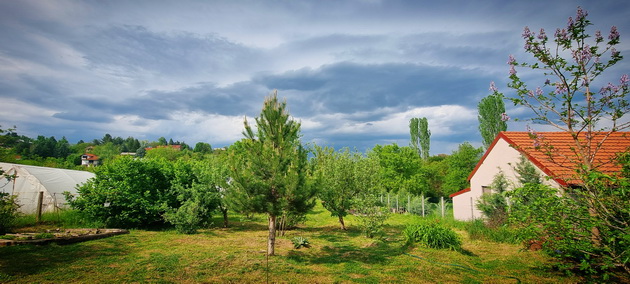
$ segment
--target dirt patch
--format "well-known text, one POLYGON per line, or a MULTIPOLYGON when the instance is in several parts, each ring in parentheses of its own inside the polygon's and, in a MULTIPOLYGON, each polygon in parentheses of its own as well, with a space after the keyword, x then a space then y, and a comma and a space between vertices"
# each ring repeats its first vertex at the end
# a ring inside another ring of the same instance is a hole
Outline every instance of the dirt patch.
POLYGON ((44 233, 20 233, 3 235, 5 239, 0 239, 0 246, 7 246, 28 244, 43 245, 52 243, 56 243, 62 245, 109 237, 111 236, 123 234, 128 234, 129 230, 119 229, 58 229, 54 230, 48 230, 44 233))

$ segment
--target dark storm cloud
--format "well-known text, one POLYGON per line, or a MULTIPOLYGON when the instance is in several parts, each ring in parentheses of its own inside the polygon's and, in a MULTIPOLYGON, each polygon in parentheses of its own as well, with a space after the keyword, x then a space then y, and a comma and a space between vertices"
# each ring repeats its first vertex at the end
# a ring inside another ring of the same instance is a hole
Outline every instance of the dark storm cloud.
POLYGON ((279 74, 258 77, 253 80, 271 89, 277 89, 281 91, 304 91, 305 100, 309 100, 316 104, 305 104, 297 108, 300 115, 312 115, 323 112, 338 112, 349 113, 373 110, 377 108, 388 107, 401 109, 412 106, 434 106, 451 103, 455 101, 464 105, 476 104, 475 98, 470 96, 470 89, 479 89, 479 82, 489 82, 491 78, 474 70, 466 70, 450 67, 440 67, 412 64, 381 64, 365 65, 347 62, 328 65, 316 70, 306 69, 279 74))
POLYGON ((184 32, 158 33, 150 31, 145 27, 124 25, 122 26, 112 26, 104 29, 96 28, 87 29, 91 40, 74 42, 77 49, 84 53, 87 60, 94 66, 111 65, 123 68, 128 71, 136 72, 143 71, 155 72, 164 76, 175 76, 201 72, 205 73, 242 68, 247 69, 259 56, 256 51, 212 34, 202 36, 184 32))

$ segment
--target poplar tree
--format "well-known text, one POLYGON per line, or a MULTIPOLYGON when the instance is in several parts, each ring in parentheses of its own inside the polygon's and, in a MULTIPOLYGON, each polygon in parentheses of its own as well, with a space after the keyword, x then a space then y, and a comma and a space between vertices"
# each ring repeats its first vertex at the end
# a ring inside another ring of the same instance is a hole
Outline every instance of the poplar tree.
POLYGON ((493 141, 500 131, 507 131, 507 122, 508 118, 505 112, 505 105, 503 101, 503 95, 499 93, 493 83, 491 83, 490 90, 494 92, 480 101, 478 105, 478 112, 479 130, 482 137, 484 147, 487 149, 493 141))
POLYGON ((430 145, 430 139, 431 133, 428 126, 428 121, 426 117, 421 118, 412 118, 409 123, 411 140, 411 145, 418 153, 420 157, 424 160, 428 159, 429 155, 430 145))
POLYGON ((300 123, 291 118, 286 108, 286 101, 280 102, 277 97, 277 90, 265 99, 260 116, 256 118, 256 131, 245 119, 241 154, 232 156, 230 167, 234 184, 233 193, 245 200, 244 204, 248 204, 253 212, 268 214, 268 225, 269 231, 267 255, 274 256, 277 221, 277 217, 287 214, 303 214, 314 207, 314 188, 309 185, 306 180, 307 166, 307 152, 300 143, 300 123))

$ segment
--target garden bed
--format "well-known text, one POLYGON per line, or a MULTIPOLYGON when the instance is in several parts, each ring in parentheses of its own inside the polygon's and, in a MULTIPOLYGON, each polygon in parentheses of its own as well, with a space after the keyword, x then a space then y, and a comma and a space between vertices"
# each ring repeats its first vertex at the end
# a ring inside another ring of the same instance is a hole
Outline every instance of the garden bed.
POLYGON ((119 229, 58 229, 54 230, 48 230, 44 233, 23 233, 7 234, 0 238, 0 247, 4 246, 21 245, 26 244, 43 245, 52 243, 56 243, 62 245, 109 237, 111 236, 123 234, 128 234, 129 230, 119 229))

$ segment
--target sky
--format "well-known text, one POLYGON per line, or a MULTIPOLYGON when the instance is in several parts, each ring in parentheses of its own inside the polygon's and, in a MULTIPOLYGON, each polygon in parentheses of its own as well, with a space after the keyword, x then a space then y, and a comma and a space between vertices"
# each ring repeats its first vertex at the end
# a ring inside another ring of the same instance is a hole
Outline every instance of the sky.
MULTIPOLYGON (((630 4, 627 0, 563 1, 401 1, 397 0, 247 1, 139 1, 0 0, 0 124, 3 129, 16 126, 19 135, 65 137, 72 143, 102 138, 105 134, 154 141, 161 137, 193 145, 198 142, 210 143, 214 147, 228 146, 243 137, 243 121, 247 117, 251 123, 260 112, 264 98, 276 89, 281 99, 286 99, 290 115, 301 123, 302 142, 337 148, 348 147, 364 151, 378 144, 409 145, 409 120, 414 117, 426 117, 431 131, 431 154, 450 153, 465 141, 482 147, 477 118, 477 103, 491 93, 489 86, 491 81, 508 97, 515 93, 507 87, 509 73, 508 56, 513 55, 520 61, 534 61, 524 52, 522 34, 525 25, 536 31, 544 27, 550 35, 558 28, 562 28, 581 5, 596 28, 606 36, 614 24, 621 34, 621 44, 616 48, 627 56, 630 46, 630 4)), ((550 130, 516 118, 528 117, 527 111, 506 102, 510 131, 523 131, 529 126, 535 129, 550 130)), ((630 72, 630 62, 626 60, 609 69, 611 81, 630 72)))

